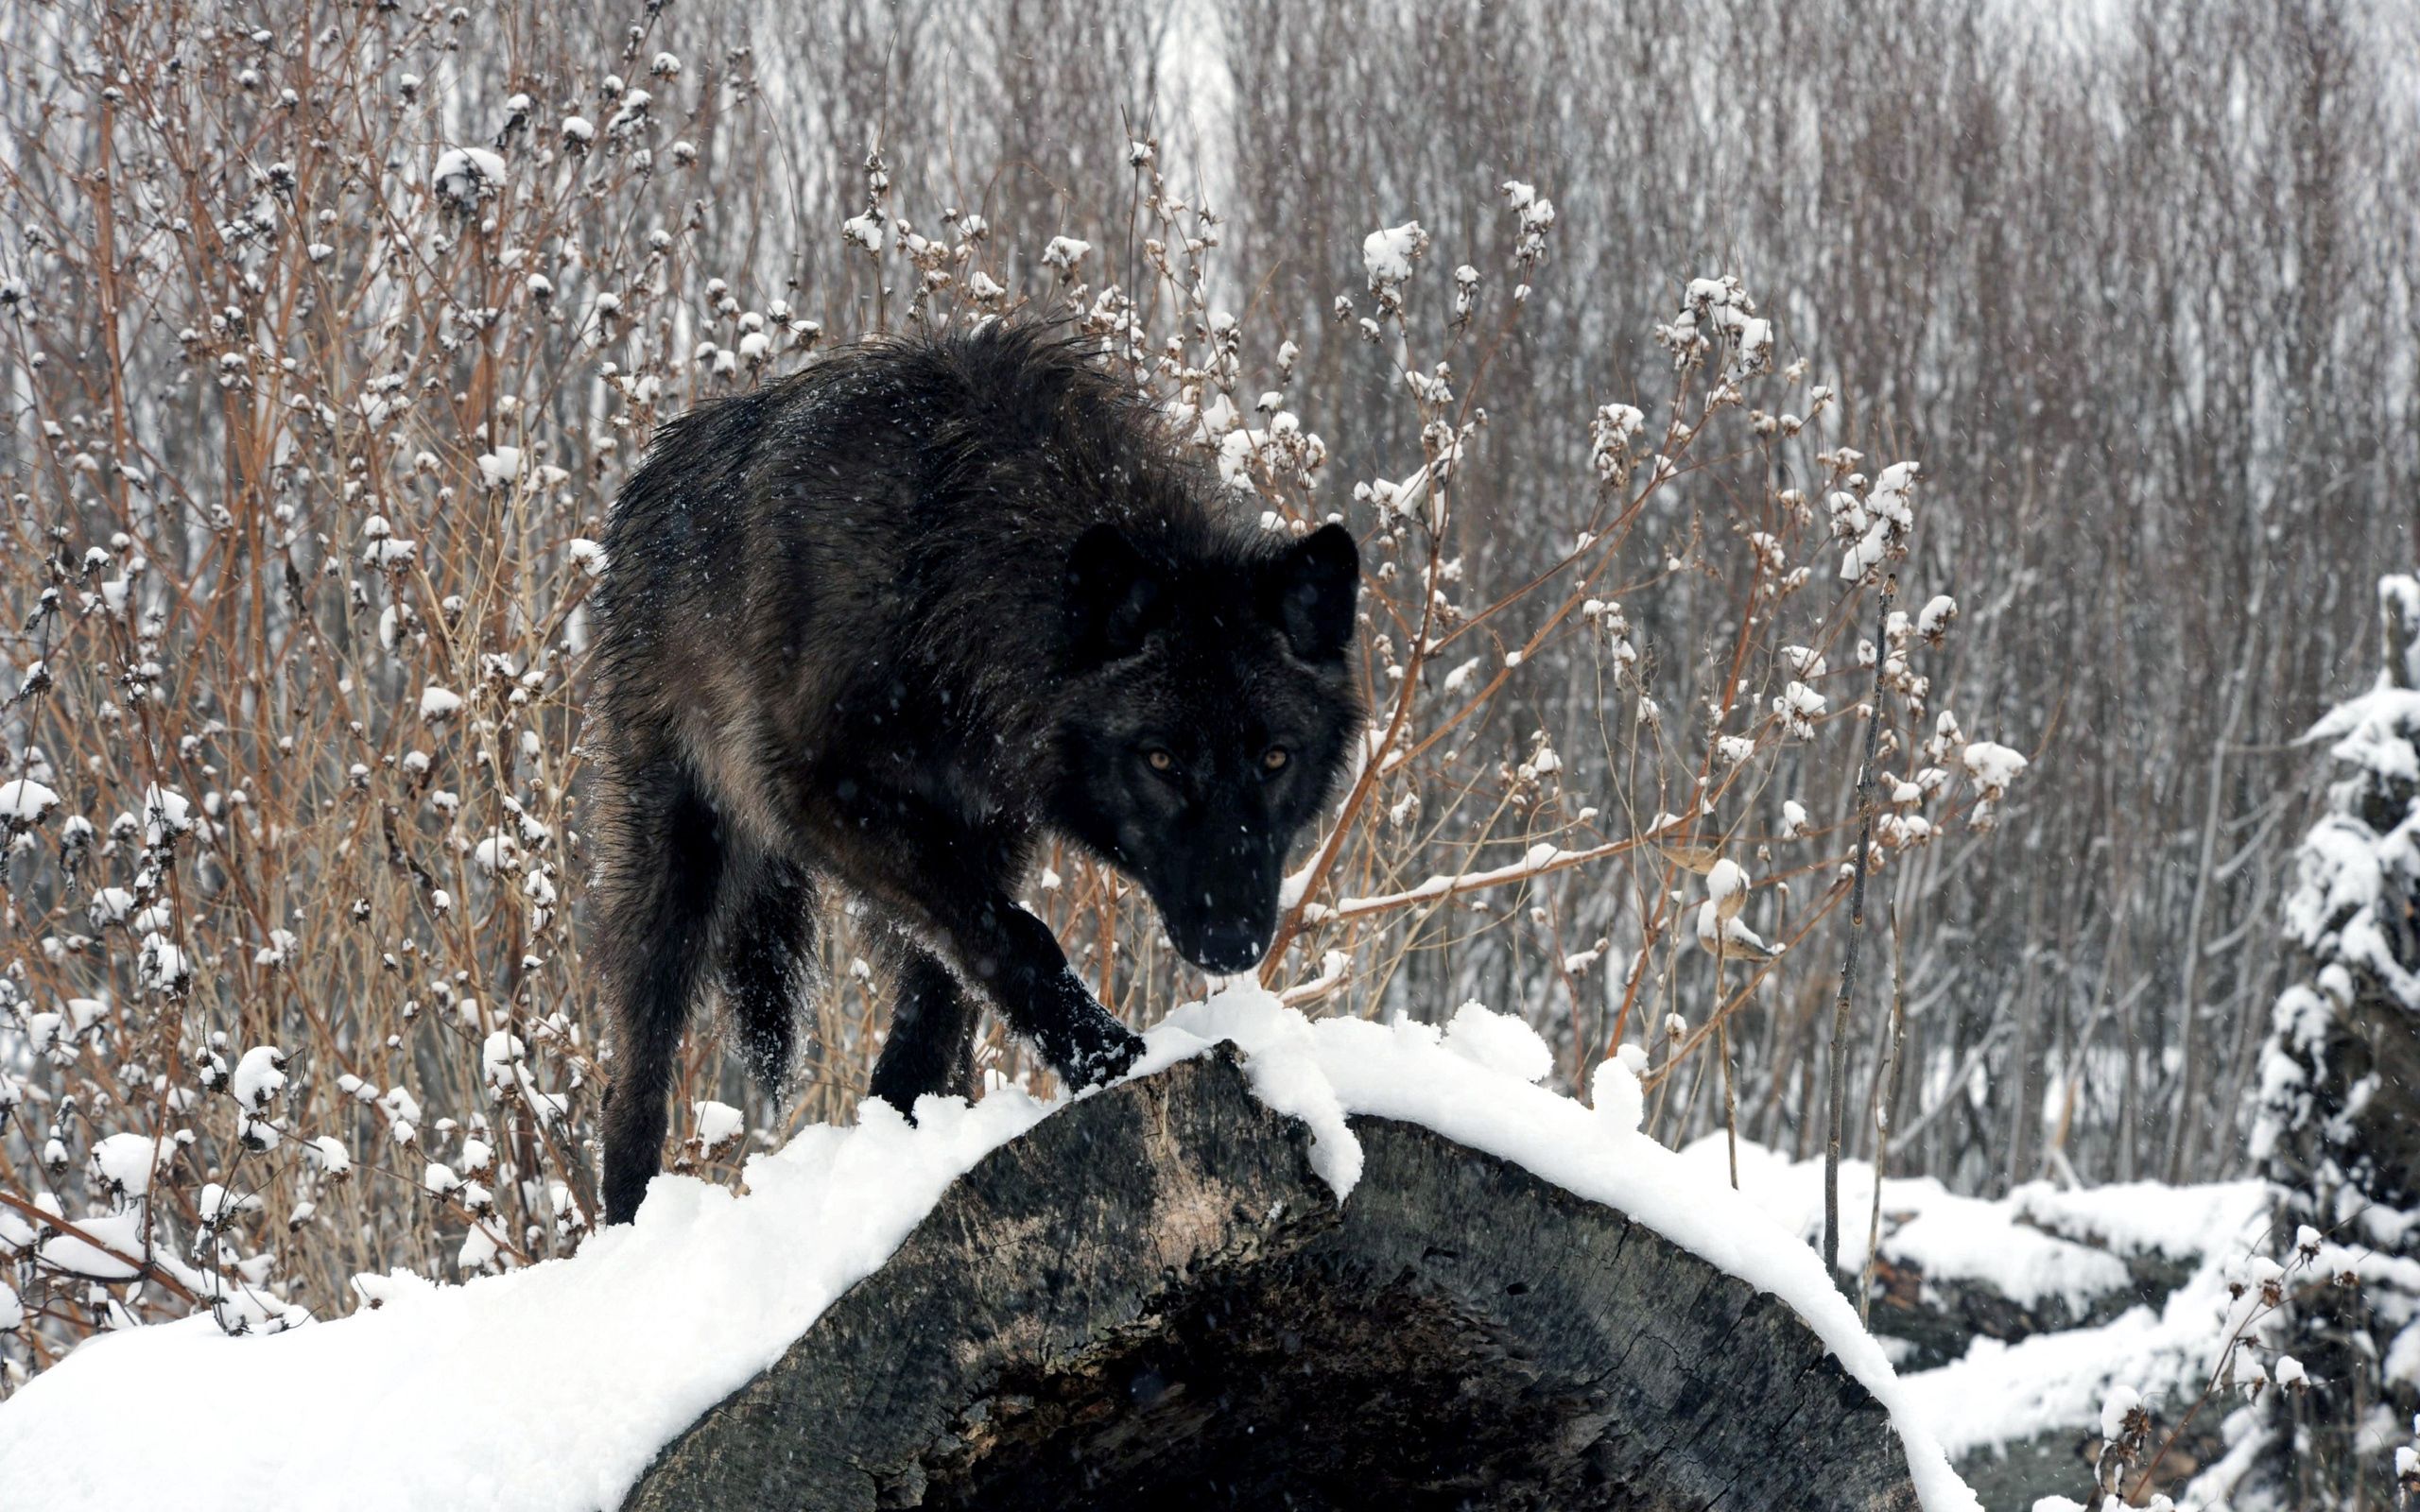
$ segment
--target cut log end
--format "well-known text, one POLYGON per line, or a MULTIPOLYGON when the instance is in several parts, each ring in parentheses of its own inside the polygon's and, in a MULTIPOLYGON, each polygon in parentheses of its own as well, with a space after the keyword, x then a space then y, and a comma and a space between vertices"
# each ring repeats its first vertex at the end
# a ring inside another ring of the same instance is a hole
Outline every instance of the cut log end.
POLYGON ((631 1508, 1439 1507, 1915 1509, 1917 1499, 1888 1416, 1791 1311, 1621 1215, 1413 1125, 1357 1120, 1366 1168, 1341 1207, 1310 1170, 1305 1128, 1256 1101, 1231 1053, 1219 1053, 1082 1102, 992 1155, 961 1179, 885 1266, 845 1294, 771 1366, 667 1448, 631 1496, 631 1508))

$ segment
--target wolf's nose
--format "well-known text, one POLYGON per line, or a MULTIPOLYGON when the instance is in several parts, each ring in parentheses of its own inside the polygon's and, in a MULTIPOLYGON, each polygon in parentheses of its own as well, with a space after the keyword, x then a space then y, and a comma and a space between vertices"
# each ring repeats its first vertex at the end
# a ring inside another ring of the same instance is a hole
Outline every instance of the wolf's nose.
POLYGON ((1263 954, 1265 943, 1261 934, 1247 922, 1226 921, 1208 924, 1203 933, 1198 963, 1203 970, 1219 974, 1231 974, 1247 970, 1258 963, 1263 954))

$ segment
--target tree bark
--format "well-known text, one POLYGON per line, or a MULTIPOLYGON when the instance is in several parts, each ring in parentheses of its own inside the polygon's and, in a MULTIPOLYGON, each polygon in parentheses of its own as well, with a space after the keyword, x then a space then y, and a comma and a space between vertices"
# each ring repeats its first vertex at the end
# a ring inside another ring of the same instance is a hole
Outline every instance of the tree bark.
POLYGON ((1366 1171, 1342 1206, 1310 1169, 1306 1129, 1255 1099, 1233 1053, 1222 1051, 1080 1103, 990 1156, 958 1182, 887 1264, 837 1300, 781 1359, 666 1448, 625 1505, 637 1509, 939 1507, 1700 1508, 1710 1505, 1910 1512, 1919 1505, 1888 1416, 1789 1308, 1623 1216, 1422 1127, 1373 1118, 1355 1121, 1366 1171))

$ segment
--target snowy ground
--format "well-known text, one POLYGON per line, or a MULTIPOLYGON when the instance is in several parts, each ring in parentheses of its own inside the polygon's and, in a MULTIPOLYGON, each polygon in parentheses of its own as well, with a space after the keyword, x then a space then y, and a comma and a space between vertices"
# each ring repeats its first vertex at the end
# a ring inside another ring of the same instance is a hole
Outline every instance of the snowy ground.
MULTIPOLYGON (((1056 1109, 1009 1089, 973 1106, 927 1101, 915 1126, 871 1102, 855 1128, 817 1126, 749 1166, 747 1197, 688 1177, 660 1177, 635 1224, 597 1235, 577 1257, 452 1287, 404 1275, 357 1282, 372 1308, 274 1336, 228 1339, 206 1317, 97 1337, 0 1406, 0 1482, 9 1512, 169 1505, 192 1509, 337 1505, 358 1512, 427 1507, 571 1512, 615 1505, 661 1444, 775 1358, 842 1290, 881 1264, 958 1175, 1056 1109)), ((1413 1121, 1624 1212, 1789 1304, 1893 1413, 1927 1512, 1977 1508, 1934 1438, 1938 1406, 1905 1389, 1792 1226, 1770 1216, 1771 1194, 1741 1194, 1639 1133, 1636 1078, 1617 1061, 1599 1069, 1595 1109, 1532 1084, 1550 1069, 1547 1050, 1521 1022, 1468 1007, 1446 1028, 1305 1019, 1256 988, 1236 988, 1181 1010, 1150 1033, 1143 1075, 1228 1039, 1241 1047, 1257 1094, 1311 1125, 1315 1166, 1342 1200, 1361 1172, 1349 1114, 1413 1121)))
MULTIPOLYGON (((1974 1337, 1950 1364, 1904 1375, 1901 1382, 1929 1435, 1962 1464, 2053 1432, 2088 1433, 2116 1388, 2132 1389, 2169 1415, 2198 1397, 2211 1375, 2238 1311, 2227 1285, 2253 1255, 2268 1253, 2269 1192, 2258 1180, 2185 1187, 2135 1182, 2076 1192, 2032 1182, 1996 1202, 1958 1195, 1928 1177, 1884 1180, 1879 1254, 1890 1265, 1921 1273, 1926 1304, 1951 1307, 1944 1293, 1995 1296, 2050 1322, 2021 1339, 1974 1337), (2165 1276, 2173 1288, 2148 1305, 2140 1300, 2148 1276, 2165 1276)), ((1813 1241, 1821 1229, 1821 1160, 1796 1163, 1754 1144, 1741 1146, 1741 1190, 1782 1227, 1813 1241)), ((1843 1265, 1864 1263, 1874 1189, 1871 1166, 1852 1161, 1842 1167, 1843 1265)), ((1727 1181, 1727 1152, 1718 1135, 1691 1145, 1680 1158, 1711 1180, 1727 1181)), ((1876 1302, 1876 1332, 1892 1332, 1890 1311, 1876 1302)), ((2232 1401, 2208 1414, 2214 1428, 2232 1401)))
POLYGON ((1908 1379, 1924 1402, 1927 1424, 1960 1456, 2059 1429, 2082 1429, 2096 1422, 2114 1387, 2127 1386, 2172 1411, 2195 1400, 2210 1378, 2238 1311, 2228 1284, 2254 1253, 2266 1253, 2268 1191, 2256 1181, 2205 1187, 2170 1189, 2149 1184, 2113 1187, 2080 1194, 2031 1193, 2011 1200, 2018 1214, 2056 1219, 2060 1212, 2103 1218, 2113 1246, 2148 1248, 2196 1243, 2203 1248, 2187 1280, 2155 1306, 2138 1305, 2097 1326, 2040 1333, 2012 1344, 1979 1338, 1964 1359, 1908 1379))

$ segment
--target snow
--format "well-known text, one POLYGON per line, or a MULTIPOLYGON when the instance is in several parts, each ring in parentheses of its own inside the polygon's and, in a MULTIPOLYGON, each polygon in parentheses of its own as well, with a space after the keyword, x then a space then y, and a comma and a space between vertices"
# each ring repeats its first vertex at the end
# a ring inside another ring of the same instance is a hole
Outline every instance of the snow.
MULTIPOLYGON (((2381 1375, 2384 1380, 2411 1386, 2420 1386, 2420 1319, 2405 1325, 2388 1347, 2381 1366, 2381 1375)), ((2420 1423, 2415 1423, 2415 1432, 2420 1432, 2420 1423)))
MULTIPOLYGON (((2216 1366, 2232 1311, 2229 1277, 2265 1239, 2270 1202, 2267 1185, 2256 1179, 2174 1189, 2147 1181, 2072 1192, 2030 1182, 1998 1203, 1957 1195, 1930 1177, 1883 1180, 1881 1256, 1936 1280, 1982 1283, 2031 1311, 2056 1299, 2080 1314, 2089 1302, 2133 1287, 2124 1256, 2155 1254, 2194 1263, 2190 1277, 2156 1309, 2136 1304, 2103 1324, 2033 1334, 2014 1344, 1982 1336, 1948 1366, 1906 1376, 1901 1383, 1921 1422, 1950 1454, 1961 1457, 2055 1431, 2080 1431, 2097 1423, 2116 1386, 2131 1387, 2156 1403, 2192 1400, 2216 1366)), ((1792 1161, 1757 1144, 1742 1143, 1737 1153, 1742 1194, 1789 1231, 1810 1237, 1822 1231, 1822 1160, 1792 1161)), ((1842 1264, 1862 1269, 1873 1187, 1872 1166, 1853 1160, 1841 1166, 1841 1204, 1846 1217, 1842 1264)), ((1679 1157, 1710 1186, 1726 1181, 1729 1156, 1720 1134, 1691 1143, 1679 1157)))
POLYGON ((493 453, 481 454, 475 460, 484 488, 499 489, 510 486, 521 474, 524 457, 521 447, 498 446, 493 453))
MULTIPOLYGON (((596 1233, 575 1257, 446 1286, 403 1272, 355 1281, 365 1306, 349 1317, 268 1335, 230 1339, 206 1316, 100 1335, 23 1386, 0 1410, 0 1476, 13 1511, 168 1503, 194 1510, 344 1503, 352 1512, 458 1505, 569 1512, 617 1503, 661 1445, 773 1360, 836 1297, 884 1263, 959 1174, 1084 1092, 1052 1105, 1002 1086, 977 1103, 925 1098, 915 1125, 870 1099, 854 1127, 816 1125, 746 1165, 747 1196, 690 1176, 659 1176, 634 1223, 596 1233), (279 1432, 233 1435, 193 1402, 277 1401, 279 1432), (89 1442, 104 1423, 143 1423, 107 1454, 60 1453, 60 1443, 89 1442), (514 1359, 511 1371, 475 1370, 467 1361, 514 1359)), ((1927 1512, 1980 1511, 1927 1426, 1931 1408, 1901 1384, 1810 1248, 1743 1196, 1639 1132, 1636 1068, 1617 1058, 1596 1070, 1597 1110, 1527 1079, 1552 1060, 1527 1026, 1467 1004, 1447 1028, 1338 1018, 1314 1023, 1248 982, 1180 1009, 1150 1032, 1138 1076, 1234 1040, 1257 1096, 1310 1125, 1312 1166, 1343 1202, 1362 1174, 1351 1114, 1415 1122, 1631 1217, 1793 1308, 1844 1366, 1891 1412, 1927 1512)))
POLYGON ((2100 1408, 2100 1430, 2102 1439, 2114 1442, 2122 1440, 2125 1435, 2124 1424, 2127 1418, 2141 1407, 2142 1400, 2139 1393, 2131 1386, 2120 1383, 2111 1387, 2100 1408))
POLYGON ((38 823, 59 801, 57 793, 48 787, 28 779, 18 779, 0 784, 0 822, 17 826, 38 823))
POLYGON ((1396 227, 1381 229, 1366 236, 1363 246, 1363 256, 1370 287, 1375 290, 1403 283, 1411 276, 1413 261, 1425 251, 1428 241, 1427 235, 1416 220, 1396 227))
POLYGON ((1547 841, 1533 844, 1521 860, 1502 868, 1457 875, 1434 874, 1406 891, 1374 897, 1353 896, 1340 899, 1333 909, 1320 909, 1315 917, 1311 911, 1320 905, 1306 906, 1306 916, 1319 919, 1349 917, 1393 908, 1405 903, 1441 898, 1456 893, 1483 889, 1536 875, 1553 868, 1606 852, 1611 845, 1593 851, 1561 849, 1547 841))
POLYGON ((2154 1398, 2190 1402, 2207 1380, 2223 1336, 2227 1297, 2222 1287, 2203 1286, 2198 1280, 2169 1298, 2159 1313, 2140 1306, 2100 1327, 2035 1334, 2014 1344, 1979 1337, 1963 1358, 1935 1370, 1910 1376, 1905 1384, 1925 1402, 1927 1424, 1952 1454, 1962 1454, 2092 1422, 2112 1382, 2140 1383, 2154 1398))
MULTIPOLYGON (((1729 954, 1737 947, 1745 947, 1747 953, 1738 958, 1749 959, 1769 950, 1766 942, 1737 915, 1746 897, 1743 882, 1730 891, 1708 899, 1697 909, 1694 928, 1702 948, 1729 954)), ((1718 868, 1729 863, 1717 863, 1718 868)), ((1710 873, 1709 884, 1715 880, 1710 873)))
POLYGON ((444 198, 467 209, 493 195, 505 180, 505 162, 496 152, 479 147, 455 147, 441 154, 432 172, 431 182, 444 198))
POLYGON ((153 784, 147 787, 142 802, 144 817, 146 845, 157 848, 170 837, 185 833, 193 828, 190 801, 179 793, 153 784))
POLYGON ((95 888, 85 905, 85 916, 95 929, 107 929, 108 924, 124 924, 125 919, 135 912, 135 895, 125 888, 95 888))
POLYGON ((341 1141, 332 1135, 320 1135, 310 1141, 306 1148, 324 1173, 331 1177, 341 1177, 352 1170, 351 1154, 341 1141))
MULTIPOLYGON (((1860 579, 1901 548, 1912 524, 1911 490, 1920 474, 1914 463, 1902 461, 1884 468, 1863 499, 1844 490, 1835 491, 1827 500, 1836 534, 1850 541, 1839 576, 1844 580, 1860 579)), ((1695 301, 1697 285, 1692 284, 1692 298, 1695 301)))
POLYGON ((25 1037, 28 1052, 37 1056, 47 1054, 58 1044, 64 1019, 61 1014, 54 1012, 35 1012, 27 1015, 25 1020, 25 1037))
POLYGON ((2069 1237, 2088 1240, 2119 1252, 2192 1259, 2231 1244, 2238 1249, 2256 1239, 2267 1215, 2267 1192, 2261 1182, 2247 1180, 2191 1186, 2172 1186, 2152 1181, 2116 1183, 2084 1190, 2061 1190, 2041 1182, 2020 1187, 2010 1196, 2017 1219, 2069 1237))
POLYGON ((159 932, 144 936, 138 954, 139 975, 146 985, 164 993, 180 993, 190 975, 189 962, 182 948, 159 932))
POLYGON ((248 1110, 258 1113, 281 1094, 287 1081, 283 1069, 286 1059, 282 1051, 273 1046, 262 1045, 248 1050, 240 1059, 233 1073, 232 1087, 235 1098, 248 1110))
POLYGON ((1987 741, 1978 741, 1965 745, 1961 762, 1986 798, 1996 799, 2004 795, 2007 789, 2030 764, 2023 754, 2006 746, 1987 741))
MULTIPOLYGON (((1881 1256, 1894 1265, 1913 1267, 1929 1279, 1980 1282, 2031 1310, 2055 1297, 2080 1313, 2091 1300, 2127 1286, 2128 1271, 2119 1258, 2019 1221, 2020 1208, 1956 1194, 1933 1177, 1908 1177, 1883 1181, 1881 1256)), ((1785 1228, 1810 1239, 1822 1230, 1821 1160, 1794 1162, 1759 1145, 1746 1142, 1737 1146, 1741 1192, 1785 1228)), ((1857 1215, 1843 1238, 1841 1263, 1860 1270, 1865 1263, 1866 1217, 1873 1201, 1873 1171, 1867 1162, 1850 1160, 1841 1167, 1841 1202, 1843 1211, 1857 1215)), ((1711 1179, 1727 1179, 1730 1157, 1726 1138, 1717 1134, 1692 1143, 1681 1155, 1711 1179)))
POLYGON ((1882 1246, 1892 1258, 1916 1265, 1930 1277, 1962 1277, 1984 1280, 2014 1300, 2031 1308, 2057 1297, 2080 1314, 2096 1298, 2124 1289, 2130 1280, 2125 1264, 2114 1255, 2013 1224, 1991 1204, 1938 1190, 1924 1210, 1902 1225, 1882 1246))
POLYGON ((696 1135, 702 1148, 710 1153, 741 1134, 745 1126, 744 1115, 738 1108, 719 1102, 708 1100, 694 1104, 696 1135))
MULTIPOLYGON (((2420 627, 2420 578, 2409 574, 2390 574, 2381 576, 2377 587, 2381 612, 2393 622, 2405 627, 2420 627)), ((2404 665, 2399 669, 2392 668, 2382 669, 2381 684, 2411 688, 2420 687, 2420 638, 2403 646, 2404 665)))
POLYGON ((1616 1057, 1599 1063, 1591 1077, 1591 1102, 1598 1120, 1617 1135, 1636 1135, 1643 1126, 1644 1089, 1639 1074, 1645 1066, 1645 1050, 1633 1040, 1619 1047, 1616 1057))
MULTIPOLYGON (((120 1257, 145 1254, 143 1213, 139 1210, 73 1220, 80 1234, 61 1232, 43 1242, 38 1252, 41 1263, 54 1269, 106 1281, 130 1280, 137 1273, 135 1266, 120 1257)), ((0 1476, 0 1483, 14 1486, 21 1477, 12 1469, 0 1476)), ((0 1450, 0 1465, 6 1465, 6 1450, 0 1450)), ((130 1502, 105 1504, 138 1504, 130 1502)))
POLYGON ((1787 733, 1793 739, 1811 739, 1813 720, 1824 713, 1828 701, 1825 696, 1812 689, 1803 682, 1794 679, 1788 682, 1783 694, 1772 699, 1772 709, 1782 719, 1787 733))
POLYGON ((106 1183, 130 1198, 140 1198, 147 1193, 153 1177, 165 1156, 161 1140, 130 1132, 110 1135, 96 1142, 91 1151, 91 1162, 106 1183))
POLYGON ((1492 1012, 1474 1000, 1463 1005, 1445 1027, 1443 1041, 1445 1048, 1478 1064, 1530 1084, 1541 1081, 1553 1070, 1553 1053, 1534 1029, 1521 1017, 1492 1012))
POLYGON ((2420 782, 2420 763, 2408 731, 2420 729, 2420 692, 2384 685, 2329 710, 2303 737, 2303 743, 2328 742, 2332 757, 2393 779, 2420 782))
MULTIPOLYGON (((2343 1047, 2362 1041, 2364 1017, 2385 1022, 2420 1013, 2420 963, 2412 959, 2407 902, 2420 880, 2420 808, 2411 798, 2420 775, 2420 693, 2395 683, 2411 679, 2414 647, 2403 645, 2406 665, 2382 670, 2376 688, 2331 710, 2304 737, 2353 769, 2331 786, 2328 806, 2302 839, 2282 913, 2285 931, 2307 963, 2274 1002, 2259 1069, 2251 1150, 2280 1187, 2281 1220, 2301 1219, 2293 1252, 2326 1273, 2352 1270, 2374 1314, 2401 1326, 2377 1357, 2378 1378, 2420 1380, 2420 1324, 2411 1323, 2420 1293, 2420 1217, 2396 1208, 2397 1176, 2360 1158, 2363 1125, 2379 1116, 2367 1106, 2380 1085, 2376 1072, 2343 1047), (2316 1227, 2338 1230, 2341 1219, 2348 1249, 2324 1240, 2316 1227)), ((2411 624, 2420 581, 2389 576, 2377 587, 2390 619, 2389 651, 2398 650, 2394 621, 2411 624)), ((2280 1344, 2308 1350, 2325 1331, 2308 1316, 2293 1318, 2280 1344)), ((2280 1386, 2308 1383, 2297 1360, 2284 1354, 2273 1367, 2280 1386)))

